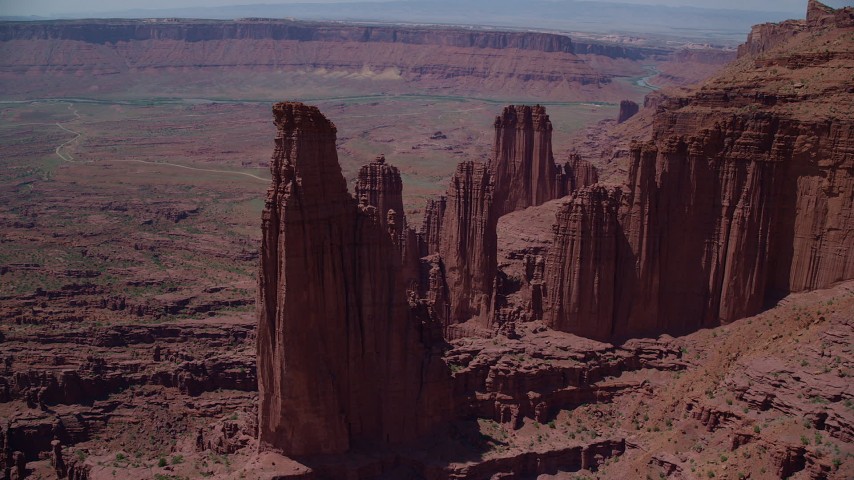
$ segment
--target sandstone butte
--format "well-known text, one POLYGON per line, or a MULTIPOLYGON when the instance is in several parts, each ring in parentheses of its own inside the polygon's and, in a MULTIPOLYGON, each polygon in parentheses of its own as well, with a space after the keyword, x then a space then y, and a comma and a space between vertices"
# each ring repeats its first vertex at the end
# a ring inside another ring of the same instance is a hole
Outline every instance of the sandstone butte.
MULTIPOLYGON (((272 165, 273 180, 264 210, 258 309, 259 434, 261 447, 291 455, 345 452, 354 445, 394 444, 413 440, 465 412, 454 406, 449 369, 441 359, 439 331, 446 341, 468 336, 516 338, 514 321, 542 318, 551 329, 604 340, 670 332, 688 332, 753 315, 787 293, 822 288, 854 276, 854 178, 854 104, 845 66, 851 57, 854 9, 833 10, 811 1, 807 21, 755 27, 740 58, 722 74, 689 95, 657 101, 652 139, 631 146, 629 173, 622 186, 598 184, 594 168, 576 156, 558 168, 551 152, 551 124, 543 107, 508 106, 496 120, 495 151, 489 163, 463 162, 456 169, 445 197, 429 202, 420 234, 411 233, 400 208, 401 185, 398 171, 380 158, 361 170, 357 184, 358 200, 348 193, 335 152, 335 127, 317 109, 294 102, 273 107, 278 131, 272 165), (526 315, 498 313, 497 298, 502 281, 496 259, 498 218, 510 212, 537 206, 566 194, 571 196, 558 208, 551 246, 544 258, 527 264, 538 285, 514 311, 529 309, 526 315), (773 83, 766 80, 771 70, 784 70, 773 83), (819 44, 826 53, 813 55, 819 44)), ((489 415, 501 419, 543 414, 540 406, 505 408, 496 400, 489 415)))

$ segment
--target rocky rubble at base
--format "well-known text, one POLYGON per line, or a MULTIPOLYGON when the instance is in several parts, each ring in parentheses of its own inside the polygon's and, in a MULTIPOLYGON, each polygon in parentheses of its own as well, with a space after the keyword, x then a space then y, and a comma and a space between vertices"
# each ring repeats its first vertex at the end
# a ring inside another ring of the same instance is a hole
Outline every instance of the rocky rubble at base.
POLYGON ((379 474, 464 479, 538 475, 631 478, 662 472, 674 478, 704 477, 709 469, 722 478, 738 478, 738 473, 752 472, 751 478, 849 478, 854 469, 850 378, 854 364, 852 353, 854 298, 850 282, 833 289, 791 296, 778 307, 728 326, 680 337, 632 340, 618 345, 598 342, 545 328, 538 322, 520 324, 511 336, 453 339, 443 357, 449 366, 456 410, 472 420, 452 422, 447 430, 412 446, 385 451, 360 452, 301 461, 290 471, 283 456, 269 471, 255 464, 257 426, 254 385, 254 323, 253 319, 111 326, 64 332, 37 331, 45 327, 6 327, 3 350, 37 352, 5 362, 3 379, 29 378, 36 368, 40 377, 61 379, 68 370, 105 390, 103 397, 88 400, 70 395, 56 402, 43 392, 42 403, 26 403, 40 388, 14 389, 0 403, 1 416, 12 421, 0 426, 9 452, 19 451, 31 478, 57 478, 50 460, 53 439, 59 440, 69 478, 111 478, 113 469, 128 478, 150 478, 152 470, 163 475, 265 478, 373 478, 379 474), (193 364, 228 373, 229 380, 193 391, 189 368, 193 364), (123 387, 109 390, 110 379, 121 378, 123 387), (123 338, 123 344, 98 339, 123 338), (60 366, 45 358, 63 358, 60 366))

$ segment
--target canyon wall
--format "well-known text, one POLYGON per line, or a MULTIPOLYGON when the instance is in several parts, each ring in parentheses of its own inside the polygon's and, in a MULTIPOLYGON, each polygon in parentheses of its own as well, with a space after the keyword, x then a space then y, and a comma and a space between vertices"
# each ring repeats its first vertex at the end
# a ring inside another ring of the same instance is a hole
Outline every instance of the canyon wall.
POLYGON ((851 43, 832 41, 852 32, 851 9, 839 10, 830 21, 824 8, 821 21, 788 22, 774 27, 793 40, 769 47, 761 61, 750 58, 732 65, 723 77, 709 82, 689 97, 669 100, 658 106, 652 140, 632 147, 629 175, 617 209, 615 197, 582 190, 558 214, 554 247, 548 262, 546 320, 552 327, 602 339, 669 332, 683 332, 730 322, 754 314, 790 292, 822 288, 854 276, 854 218, 851 213, 854 202, 854 102, 838 68, 851 56, 851 43), (826 39, 822 61, 799 62, 826 39), (756 78, 768 78, 772 69, 780 82, 758 83, 756 78), (820 39, 816 42, 801 42, 800 34, 820 39), (595 307, 613 302, 613 312, 595 307), (798 80, 812 78, 808 86, 798 80))
POLYGON ((450 416, 449 374, 438 353, 434 355, 421 340, 421 329, 409 309, 394 244, 375 206, 357 203, 348 192, 335 151, 335 126, 315 108, 296 103, 279 103, 273 109, 278 132, 271 167, 273 178, 263 214, 258 309, 259 436, 262 449, 278 450, 290 455, 346 452, 352 445, 407 441, 432 430, 450 416))
POLYGON ((626 121, 639 112, 639 105, 635 102, 628 100, 624 100, 620 102, 620 108, 617 122, 622 123, 626 121))
POLYGON ((47 22, 0 22, 0 85, 9 94, 35 94, 39 91, 54 91, 63 96, 83 92, 127 92, 130 85, 138 85, 142 91, 158 92, 150 86, 157 78, 178 76, 185 86, 194 86, 206 92, 211 75, 217 75, 225 85, 236 85, 229 72, 249 70, 266 74, 268 78, 241 77, 240 88, 252 87, 265 91, 283 75, 311 76, 313 84, 333 88, 345 83, 350 89, 375 93, 380 81, 384 92, 408 92, 414 87, 447 88, 459 93, 490 92, 496 93, 529 92, 531 96, 605 99, 623 87, 611 85, 612 75, 603 73, 574 54, 571 39, 564 35, 530 32, 507 32, 453 28, 432 28, 354 25, 262 19, 249 19, 230 21, 162 19, 158 20, 53 21, 47 22), (87 77, 84 86, 77 77, 87 77))

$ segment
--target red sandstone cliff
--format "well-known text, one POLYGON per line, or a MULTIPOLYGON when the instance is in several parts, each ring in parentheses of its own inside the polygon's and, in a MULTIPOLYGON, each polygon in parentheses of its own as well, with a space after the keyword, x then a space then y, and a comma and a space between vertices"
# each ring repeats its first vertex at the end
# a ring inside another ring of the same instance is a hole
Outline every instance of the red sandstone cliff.
POLYGON ((664 101, 655 117, 653 139, 632 148, 630 173, 618 213, 614 212, 613 199, 581 195, 572 200, 557 218, 555 248, 547 265, 548 290, 546 319, 551 326, 600 338, 688 330, 725 323, 753 314, 786 293, 826 287, 837 281, 854 278, 854 146, 854 102, 844 67, 854 53, 851 42, 842 40, 854 31, 851 8, 834 12, 812 4, 808 22, 789 22, 773 27, 783 33, 762 47, 763 57, 745 56, 689 97, 664 101), (614 312, 580 306, 576 300, 583 293, 593 305, 605 304, 614 295, 614 312), (586 240, 603 237, 605 245, 586 240), (615 263, 613 278, 608 268, 615 263))
POLYGON ((428 200, 425 210, 422 226, 419 232, 420 238, 423 244, 422 255, 430 255, 438 253, 441 241, 441 234, 442 222, 447 205, 447 199, 444 195, 437 198, 428 200))
POLYGON ((399 171, 397 167, 387 164, 384 156, 378 156, 373 162, 362 166, 359 172, 355 188, 356 198, 361 202, 363 197, 367 204, 376 207, 380 222, 391 233, 403 225, 404 216, 402 195, 403 187, 399 171))
POLYGON ((558 198, 597 181, 596 168, 576 155, 571 155, 564 165, 555 165, 551 145, 552 126, 544 106, 506 106, 495 122, 494 160, 488 164, 466 162, 460 163, 445 196, 429 201, 419 236, 423 255, 440 254, 429 266, 429 278, 422 275, 422 294, 424 285, 430 284, 429 298, 440 298, 446 305, 429 301, 436 308, 434 318, 444 326, 446 339, 474 332, 470 329, 458 330, 454 326, 475 318, 474 328, 490 327, 495 320, 495 284, 497 280, 497 221, 502 215, 558 198), (434 291, 440 285, 444 294, 434 291))
POLYGON ((598 182, 598 176, 594 166, 577 155, 570 155, 568 161, 561 165, 555 165, 552 149, 552 124, 543 106, 512 105, 505 108, 494 122, 495 134, 492 168, 495 176, 495 208, 498 216, 529 207, 541 205, 547 201, 566 196, 579 188, 598 182))
POLYGON ((557 173, 552 153, 552 125, 544 107, 538 105, 533 107, 525 105, 515 106, 506 107, 494 122, 495 134, 493 161, 496 188, 495 203, 498 216, 531 206, 539 205, 556 197, 554 179, 557 173))
POLYGON ((488 165, 477 162, 464 162, 459 164, 448 188, 447 204, 441 226, 441 237, 439 251, 443 264, 449 295, 450 311, 449 324, 461 323, 476 317, 478 324, 485 326, 488 322, 489 308, 496 269, 497 234, 496 236, 497 216, 494 207, 494 179, 488 165))
POLYGON ((549 311, 546 320, 554 329, 571 332, 585 337, 604 338, 611 336, 610 328, 616 303, 615 280, 617 269, 618 240, 621 234, 618 216, 621 190, 609 190, 599 185, 580 189, 558 212, 554 230, 554 240, 546 260, 549 267, 545 281, 548 286, 549 311))
POLYGON ((362 166, 359 172, 355 188, 356 197, 362 205, 375 207, 380 223, 397 249, 401 263, 402 273, 402 279, 409 290, 416 290, 419 277, 421 252, 418 236, 414 230, 409 227, 403 210, 403 186, 398 168, 386 163, 385 157, 381 155, 372 162, 362 166))
POLYGON ((335 127, 315 108, 296 103, 279 103, 273 109, 278 130, 272 164, 273 182, 269 190, 263 217, 258 309, 259 434, 261 449, 272 449, 295 455, 342 452, 357 444, 407 441, 430 430, 450 416, 449 374, 438 355, 433 355, 420 341, 420 328, 413 319, 400 278, 400 263, 380 214, 373 206, 359 206, 348 192, 335 152, 335 127))

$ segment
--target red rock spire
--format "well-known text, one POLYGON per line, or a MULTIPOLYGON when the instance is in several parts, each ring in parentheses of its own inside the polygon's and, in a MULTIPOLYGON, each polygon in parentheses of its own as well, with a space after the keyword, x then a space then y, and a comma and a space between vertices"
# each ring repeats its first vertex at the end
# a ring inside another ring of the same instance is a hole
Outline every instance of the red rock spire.
POLYGON ((449 373, 438 355, 430 352, 420 340, 420 327, 410 312, 394 245, 374 207, 361 208, 347 191, 335 150, 335 127, 316 108, 297 103, 279 103, 273 109, 278 130, 272 164, 273 178, 263 215, 258 310, 259 448, 272 449, 292 456, 343 452, 357 444, 407 441, 432 430, 450 417, 449 373))
POLYGON ((495 136, 493 162, 496 189, 495 194, 495 204, 498 216, 514 211, 541 204, 556 197, 554 180, 557 172, 552 153, 552 125, 544 107, 523 105, 517 106, 512 105, 505 108, 495 121, 495 136))

